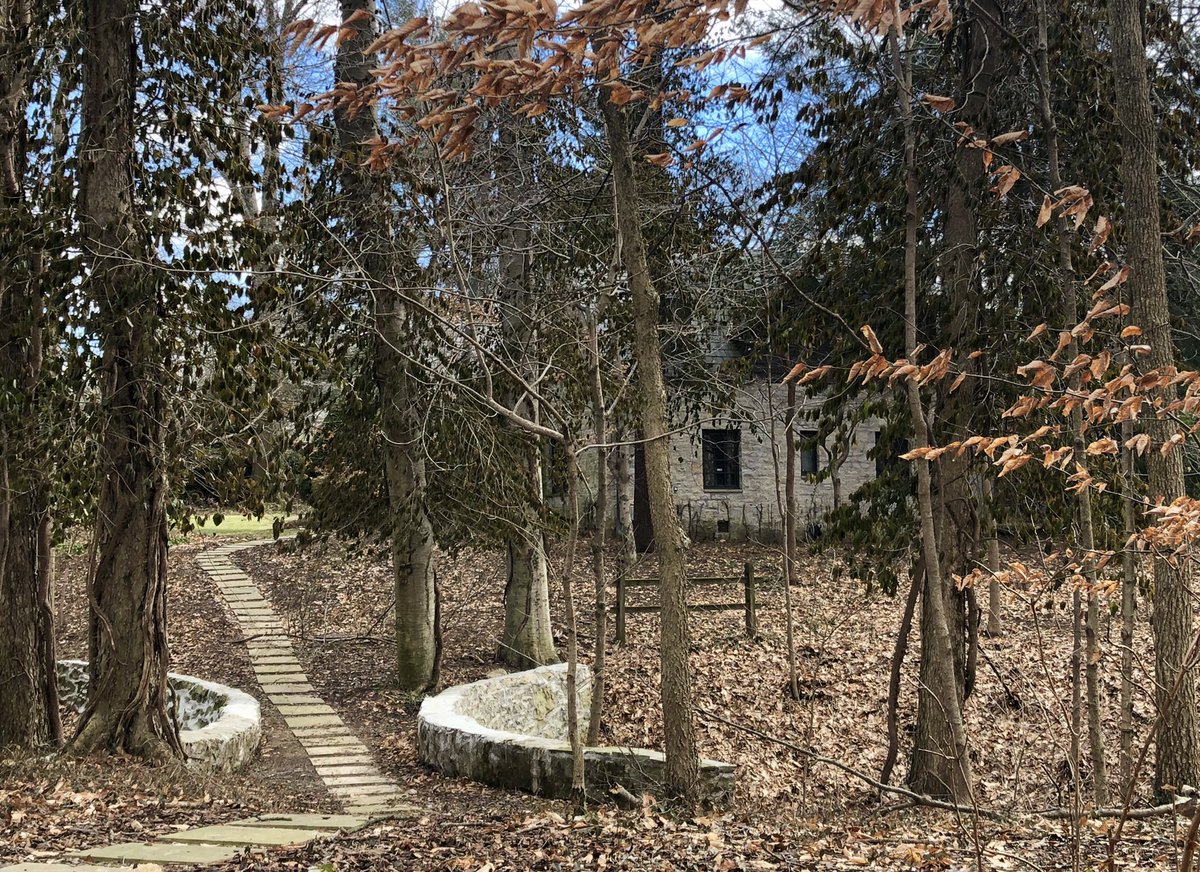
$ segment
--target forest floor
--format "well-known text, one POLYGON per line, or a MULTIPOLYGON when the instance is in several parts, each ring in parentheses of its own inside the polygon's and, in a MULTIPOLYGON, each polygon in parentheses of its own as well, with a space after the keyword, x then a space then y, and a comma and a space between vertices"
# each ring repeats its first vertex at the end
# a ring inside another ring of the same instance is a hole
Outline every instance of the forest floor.
MULTIPOLYGON (((235 555, 288 625, 295 649, 312 683, 426 813, 418 820, 378 824, 359 833, 234 864, 230 869, 654 869, 921 868, 1050 869, 1097 868, 1104 858, 1112 820, 1082 826, 1037 815, 1073 802, 1067 759, 1071 637, 1069 591, 1006 591, 1005 635, 983 640, 977 685, 966 711, 981 815, 955 815, 914 806, 828 764, 816 763, 765 735, 804 748, 876 777, 887 749, 886 702, 890 658, 903 603, 835 573, 836 557, 805 552, 792 594, 801 698, 788 694, 786 634, 778 551, 761 545, 694 545, 690 557, 693 575, 738 575, 744 560, 755 559, 760 579, 757 639, 746 639, 740 612, 694 612, 692 619, 698 738, 702 755, 737 763, 738 798, 728 811, 683 817, 652 803, 635 812, 596 807, 577 819, 568 805, 440 777, 416 761, 414 727, 419 700, 390 686, 391 590, 385 558, 336 546, 303 552, 270 546, 235 555)), ((336 808, 278 713, 264 702, 265 745, 256 763, 235 777, 205 778, 180 770, 149 769, 137 763, 5 758, 0 754, 0 861, 10 862, 267 811, 330 811, 336 808)), ((236 625, 194 557, 214 539, 174 546, 169 564, 173 669, 258 692, 236 625)), ((448 685, 481 678, 495 668, 504 578, 503 554, 469 550, 441 561, 445 658, 442 679, 448 685)), ((630 615, 626 646, 610 645, 603 742, 661 747, 655 616, 630 615)), ((1116 852, 1120 869, 1176 869, 1186 820, 1166 817, 1126 823, 1116 852)), ((60 656, 87 656, 82 559, 59 560, 60 656)), ((1117 760, 1118 628, 1104 619, 1103 701, 1108 757, 1117 760)), ((1142 613, 1135 642, 1137 739, 1140 750, 1152 721, 1150 636, 1142 613)), ((902 782, 915 703, 917 636, 914 630, 900 697, 901 751, 892 783, 902 782)), ((581 563, 575 576, 581 602, 580 649, 589 653, 593 642, 589 567, 581 563)), ((694 591, 693 602, 738 600, 740 586, 694 591)), ((1135 802, 1144 803, 1150 789, 1143 776, 1135 802)), ((652 558, 633 574, 653 574, 652 558)), ((556 583, 554 614, 563 614, 556 583)))

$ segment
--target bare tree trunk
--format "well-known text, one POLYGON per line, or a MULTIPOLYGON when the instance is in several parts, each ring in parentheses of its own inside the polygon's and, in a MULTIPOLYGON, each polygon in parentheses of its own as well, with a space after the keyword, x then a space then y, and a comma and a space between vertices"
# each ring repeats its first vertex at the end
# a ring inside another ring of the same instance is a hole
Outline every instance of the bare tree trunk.
POLYGON ((0 665, 0 747, 12 745, 35 749, 61 740, 56 681, 50 578, 42 533, 48 530, 48 488, 38 465, 38 444, 45 422, 39 421, 38 394, 41 380, 44 321, 36 227, 25 198, 25 126, 33 42, 31 9, 28 0, 0 0, 0 210, 6 231, 0 242, 0 665))
POLYGON ((581 811, 586 804, 584 741, 578 710, 578 642, 576 613, 572 581, 580 522, 578 491, 579 474, 574 445, 568 437, 562 443, 566 459, 568 521, 570 526, 564 561, 562 583, 566 624, 567 646, 566 688, 567 700, 567 725, 572 757, 572 794, 577 809, 581 811))
POLYGON ((910 569, 910 585, 901 622, 894 645, 891 661, 887 705, 888 748, 879 781, 885 784, 889 783, 899 750, 899 737, 898 706, 901 687, 903 662, 906 655, 916 606, 924 581, 924 569, 922 563, 910 569))
MULTIPOLYGON (((1082 571, 1088 586, 1086 613, 1078 590, 1072 597, 1074 646, 1071 663, 1072 687, 1072 763, 1077 792, 1079 788, 1080 736, 1080 671, 1081 659, 1086 661, 1089 748, 1092 766, 1094 799, 1099 806, 1107 802, 1107 778, 1102 736, 1099 691, 1098 605, 1096 601, 1095 543, 1090 490, 1084 489, 1076 498, 1076 507, 1080 544, 1083 550, 1082 571)), ((1039 85, 1039 103, 1052 188, 1062 188, 1057 127, 1051 105, 1051 85, 1048 56, 1048 20, 1045 0, 1039 0, 1037 7, 1038 23, 1037 62, 1039 85)), ((1077 297, 1069 233, 1064 217, 1056 222, 1060 280, 1062 284, 1061 316, 1064 328, 1070 329, 1078 319, 1077 297)), ((1076 457, 1084 457, 1081 410, 1075 409, 1070 417, 1076 457)), ((1071 341, 1067 357, 1072 360, 1077 354, 1077 342, 1071 341)), ((1071 387, 1078 388, 1079 381, 1077 377, 1071 381, 1071 387)))
POLYGON ((607 624, 606 580, 604 551, 608 520, 608 491, 607 470, 609 450, 604 447, 607 439, 606 411, 602 378, 599 338, 599 326, 605 306, 605 292, 598 292, 596 304, 588 325, 588 343, 591 360, 591 386, 593 439, 596 445, 596 464, 595 495, 593 503, 592 563, 595 599, 595 638, 593 656, 593 673, 587 737, 587 745, 598 745, 604 697, 607 624))
POLYGON ((796 541, 795 519, 796 443, 795 423, 796 415, 796 386, 794 381, 789 381, 787 387, 787 408, 785 414, 784 542, 785 558, 785 621, 789 684, 793 699, 799 699, 798 675, 794 637, 794 619, 791 590, 795 583, 796 541))
POLYGON ((650 510, 659 565, 661 608, 661 695, 665 740, 667 789, 687 802, 696 800, 699 766, 694 730, 691 669, 689 662, 690 631, 686 606, 686 569, 683 540, 671 485, 667 405, 659 335, 659 296, 650 276, 638 209, 639 201, 625 116, 605 91, 600 100, 612 163, 614 197, 621 250, 633 300, 638 390, 650 510))
POLYGON ((835 434, 835 448, 830 452, 830 479, 832 487, 832 505, 835 510, 841 507, 843 498, 842 493, 842 483, 841 468, 848 455, 849 447, 839 434, 835 434))
MULTIPOLYGON (((558 662, 559 658, 553 644, 548 587, 548 571, 541 530, 532 525, 525 533, 526 538, 520 536, 510 539, 507 545, 507 560, 508 578, 504 594, 505 622, 496 658, 509 665, 523 669, 558 662)), ((528 463, 537 465, 539 471, 527 470, 530 480, 540 481, 540 452, 530 452, 525 458, 528 463)))
POLYGON ((1072 647, 1070 659, 1071 714, 1069 759, 1072 781, 1072 789, 1077 805, 1082 794, 1081 759, 1082 715, 1082 659, 1083 647, 1082 628, 1083 618, 1081 593, 1075 589, 1072 593, 1072 647))
MULTIPOLYGON (((505 620, 497 656, 500 661, 522 669, 557 662, 550 611, 548 570, 543 538, 543 498, 542 439, 525 434, 519 442, 523 453, 525 485, 519 527, 507 542, 508 576, 504 596, 505 620)), ((498 202, 502 208, 499 248, 499 299, 505 348, 514 371, 532 379, 537 376, 529 364, 537 338, 529 281, 531 233, 524 212, 525 169, 522 165, 519 120, 513 113, 505 111, 500 121, 497 158, 498 202)), ((523 414, 532 421, 538 415, 534 400, 527 400, 523 414)), ((505 405, 513 406, 522 393, 514 386, 505 405)))
POLYGON ((987 550, 987 560, 986 565, 990 576, 989 587, 987 634, 994 639, 1002 634, 1002 590, 998 575, 1001 568, 997 527, 993 506, 993 486, 991 478, 985 475, 983 479, 983 513, 987 550))
MULTIPOLYGON (((1128 283, 1133 300, 1133 317, 1151 351, 1143 362, 1160 372, 1175 367, 1161 235, 1156 121, 1151 101, 1139 0, 1110 0, 1108 7, 1117 112, 1122 144, 1120 175, 1125 207, 1122 223, 1132 273, 1128 283)), ((1183 560, 1174 565, 1164 557, 1155 558, 1151 623, 1155 641, 1155 681, 1159 720, 1156 735, 1156 788, 1197 784, 1200 777, 1200 737, 1195 680, 1186 661, 1193 634, 1193 621, 1188 564, 1183 560)), ((1149 477, 1149 500, 1170 502, 1185 494, 1182 451, 1163 453, 1156 449, 1167 439, 1173 422, 1150 415, 1141 420, 1155 447, 1146 454, 1149 477)), ((1172 388, 1159 389, 1155 399, 1169 400, 1172 388)))
POLYGON ((134 107, 137 55, 135 44, 139 5, 131 0, 87 0, 84 5, 84 54, 83 117, 80 139, 80 216, 90 272, 83 287, 98 310, 99 337, 103 350, 105 416, 100 448, 102 485, 97 512, 94 573, 89 580, 90 622, 90 699, 72 746, 78 753, 104 749, 155 758, 181 752, 177 729, 167 709, 168 644, 166 623, 167 483, 165 436, 164 366, 168 352, 161 341, 163 314, 138 224, 134 186, 134 107))
MULTIPOLYGON (((930 463, 925 457, 915 459, 922 558, 926 572, 922 614, 922 686, 918 697, 925 700, 924 718, 919 716, 909 781, 918 792, 959 801, 970 795, 971 773, 952 643, 947 618, 937 536, 935 528, 930 463)), ((904 271, 905 342, 908 359, 914 362, 918 353, 916 251, 920 222, 916 157, 916 136, 912 116, 911 56, 907 67, 901 57, 900 35, 894 25, 890 33, 893 67, 898 93, 898 104, 904 135, 906 205, 904 271)), ((928 448, 930 442, 918 383, 909 378, 906 387, 916 449, 928 448)))
MULTIPOLYGON (((1134 776, 1133 721, 1133 639, 1138 583, 1136 557, 1131 547, 1124 547, 1122 551, 1120 705, 1119 723, 1120 737, 1120 778, 1122 795, 1128 794, 1134 776)), ((1132 449, 1122 448, 1123 486, 1122 509, 1124 540, 1128 541, 1136 531, 1136 512, 1134 500, 1135 476, 1132 449)), ((1133 436, 1133 422, 1122 422, 1122 446, 1133 436)))
MULTIPOLYGON (((944 615, 950 640, 951 665, 960 708, 973 691, 978 637, 978 609, 973 590, 959 590, 949 581, 954 573, 966 573, 976 559, 979 545, 969 456, 950 452, 937 461, 934 527, 939 537, 938 571, 925 571, 925 594, 921 599, 920 676, 916 728, 918 746, 909 775, 910 782, 935 790, 958 789, 945 781, 955 761, 948 760, 952 730, 945 701, 937 697, 932 673, 944 668, 937 662, 939 641, 926 629, 938 611, 944 615)), ((943 385, 939 403, 943 425, 937 437, 944 442, 969 436, 976 407, 971 346, 978 334, 979 291, 977 207, 985 172, 979 153, 959 141, 946 188, 942 271, 951 312, 946 343, 955 351, 956 364, 967 379, 954 391, 943 385)), ((961 46, 958 118, 974 127, 976 136, 985 136, 990 96, 1004 45, 997 23, 1002 13, 998 0, 985 0, 975 8, 964 8, 957 19, 955 37, 961 46)))
POLYGON ((427 492, 422 423, 419 419, 419 401, 411 395, 413 380, 398 352, 405 340, 399 295, 380 287, 376 297, 376 340, 375 367, 381 403, 380 419, 390 515, 391 545, 395 599, 395 649, 398 686, 410 690, 426 690, 437 686, 440 669, 440 630, 438 620, 434 532, 424 500, 427 492))
POLYGON ((1100 652, 1098 639, 1099 629, 1099 610, 1097 593, 1092 589, 1088 594, 1085 618, 1086 689, 1088 712, 1088 731, 1093 783, 1093 798, 1097 807, 1103 807, 1108 803, 1107 767, 1103 743, 1100 677, 1099 672, 1100 652))
MULTIPOLYGON (((404 355, 412 332, 397 283, 403 269, 398 269, 392 236, 394 230, 386 180, 374 177, 363 165, 371 139, 377 135, 377 122, 371 107, 358 107, 353 113, 340 106, 335 112, 341 178, 349 231, 345 244, 354 257, 358 276, 371 293, 374 328, 374 374, 380 402, 380 422, 389 508, 395 608, 397 685, 406 690, 427 690, 438 683, 440 651, 433 532, 426 505, 426 479, 420 387, 411 374, 404 355)), ((339 42, 335 70, 336 80, 361 86, 371 82, 372 59, 364 52, 375 34, 375 0, 340 0, 343 21, 362 11, 371 15, 350 25, 357 33, 339 42)), ((416 269, 406 261, 403 268, 416 269)))
POLYGON ((612 468, 617 511, 616 515, 615 536, 620 546, 620 571, 625 571, 636 562, 636 550, 633 527, 634 482, 633 473, 633 450, 631 446, 624 444, 617 447, 612 453, 612 468))

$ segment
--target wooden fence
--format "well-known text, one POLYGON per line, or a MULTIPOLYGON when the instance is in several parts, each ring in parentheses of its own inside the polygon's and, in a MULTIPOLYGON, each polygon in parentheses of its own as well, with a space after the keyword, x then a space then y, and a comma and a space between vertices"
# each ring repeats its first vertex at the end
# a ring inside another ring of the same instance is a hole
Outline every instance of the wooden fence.
MULTIPOLYGON (((757 632, 756 601, 756 579, 753 561, 747 561, 741 575, 727 576, 706 576, 688 577, 687 586, 708 586, 727 585, 738 582, 742 583, 743 597, 740 602, 731 602, 690 604, 686 607, 692 611, 726 611, 739 610, 744 612, 745 628, 748 636, 753 637, 757 632)), ((630 605, 626 602, 628 589, 638 587, 658 587, 658 578, 624 578, 619 574, 616 581, 616 639, 618 644, 626 644, 626 616, 631 613, 649 613, 661 611, 661 604, 630 605)))

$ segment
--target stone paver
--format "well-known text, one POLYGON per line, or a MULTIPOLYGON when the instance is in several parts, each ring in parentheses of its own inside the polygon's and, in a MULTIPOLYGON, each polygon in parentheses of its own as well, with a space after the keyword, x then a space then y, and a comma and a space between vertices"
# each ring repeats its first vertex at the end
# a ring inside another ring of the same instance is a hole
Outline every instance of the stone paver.
POLYGON ((304 683, 273 683, 268 687, 263 687, 269 695, 282 694, 315 693, 315 688, 306 682, 304 683))
POLYGON ((289 725, 296 736, 302 739, 302 743, 304 738, 318 738, 328 736, 353 736, 343 723, 332 722, 327 724, 309 725, 289 725))
POLYGON ((419 816, 423 811, 420 807, 409 804, 376 804, 363 806, 350 806, 355 812, 370 816, 389 816, 410 818, 419 816))
POLYGON ((368 824, 368 819, 360 815, 333 814, 264 814, 242 820, 231 822, 228 826, 246 826, 250 827, 267 826, 274 828, 292 828, 328 831, 354 831, 368 824))
POLYGON ((358 745, 345 745, 347 746, 309 747, 305 749, 309 755, 314 766, 326 765, 327 760, 363 761, 368 760, 375 762, 365 747, 358 745))
POLYGON ((323 778, 327 776, 351 776, 366 775, 374 777, 378 771, 372 760, 367 764, 360 763, 340 764, 334 765, 314 762, 317 771, 323 778))
POLYGON ((285 704, 281 703, 276 705, 282 715, 289 716, 316 715, 331 715, 335 714, 334 710, 329 706, 322 704, 285 704))
POLYGON ((290 727, 302 727, 307 726, 311 727, 322 726, 342 726, 343 724, 339 716, 335 715, 295 715, 284 717, 290 727))
POLYGON ((383 802, 388 798, 394 798, 398 800, 402 795, 398 787, 381 777, 379 781, 355 784, 334 785, 329 788, 330 792, 344 801, 370 797, 372 802, 383 802))
POLYGON ((313 756, 312 763, 319 772, 329 772, 335 774, 331 770, 340 767, 374 766, 374 759, 368 754, 364 754, 313 756))
POLYGON ((134 842, 72 852, 68 855, 94 860, 109 860, 120 863, 195 864, 209 864, 227 861, 236 856, 240 849, 234 846, 222 845, 170 843, 150 843, 134 842))
POLYGON ((259 680, 260 685, 262 685, 264 690, 279 692, 278 687, 272 687, 273 685, 284 686, 295 684, 306 683, 304 674, 301 672, 297 678, 294 674, 272 674, 262 676, 259 680))
MULTIPOLYGON (((269 544, 270 539, 221 546, 200 556, 197 561, 214 580, 237 620, 259 683, 269 700, 276 706, 291 731, 298 738, 330 793, 354 816, 283 816, 288 823, 275 824, 265 816, 233 823, 224 829, 252 830, 277 827, 298 833, 363 825, 353 823, 380 814, 418 814, 420 809, 404 801, 399 786, 380 771, 365 745, 348 728, 333 708, 327 705, 307 679, 291 645, 285 625, 247 573, 233 563, 230 556, 241 549, 269 544)), ((202 838, 207 827, 178 834, 184 839, 202 838)), ((229 838, 246 840, 245 834, 227 834, 229 838)))
POLYGON ((298 693, 296 694, 269 694, 271 700, 276 706, 291 705, 323 705, 324 701, 319 697, 309 694, 298 693))
POLYGON ((257 846, 281 847, 303 844, 319 835, 318 830, 277 827, 266 825, 240 825, 216 825, 181 831, 167 836, 173 842, 198 843, 208 845, 227 845, 240 847, 257 846))

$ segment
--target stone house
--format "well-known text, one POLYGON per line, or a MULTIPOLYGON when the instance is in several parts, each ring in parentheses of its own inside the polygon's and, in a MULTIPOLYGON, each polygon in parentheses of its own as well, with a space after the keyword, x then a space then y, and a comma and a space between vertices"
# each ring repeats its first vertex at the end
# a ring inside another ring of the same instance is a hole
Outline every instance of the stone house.
MULTIPOLYGON (((717 539, 779 541, 782 531, 782 504, 784 483, 786 387, 758 366, 749 366, 749 372, 721 403, 710 403, 671 436, 672 483, 681 524, 692 541, 717 539)), ((805 398, 802 388, 797 399, 796 509, 799 534, 815 526, 826 512, 879 474, 886 462, 905 449, 897 445, 875 457, 884 422, 868 416, 818 438, 817 414, 823 398, 805 398)), ((646 549, 653 540, 641 448, 628 451, 627 473, 613 469, 610 504, 621 522, 620 512, 628 512, 639 549, 646 549)), ((745 362, 745 351, 735 340, 725 339, 715 343, 709 362, 715 369, 739 357, 745 362)), ((774 373, 786 372, 787 367, 776 362, 774 373)))

